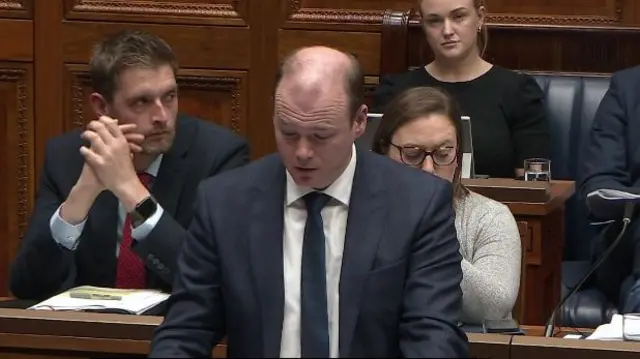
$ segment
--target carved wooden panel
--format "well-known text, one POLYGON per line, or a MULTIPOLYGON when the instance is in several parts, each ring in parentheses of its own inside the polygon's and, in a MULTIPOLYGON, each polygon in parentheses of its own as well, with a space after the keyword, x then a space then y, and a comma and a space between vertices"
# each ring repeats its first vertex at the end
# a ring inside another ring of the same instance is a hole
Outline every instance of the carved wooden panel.
MULTIPOLYGON (((489 24, 489 44, 484 57, 490 62, 513 69, 531 71, 564 72, 609 73, 637 65, 640 57, 640 27, 627 27, 613 26, 591 27, 516 25, 507 25, 489 24)), ((402 12, 392 12, 382 31, 380 52, 381 56, 380 74, 383 75, 405 71, 410 68, 421 67, 433 60, 433 54, 426 41, 419 15, 415 14, 411 16, 402 12), (408 18, 404 21, 399 21, 400 18, 408 18)), ((640 1, 637 12, 640 13, 640 1)))
POLYGON ((382 17, 385 9, 404 10, 408 10, 415 6, 416 0, 353 0, 349 1, 335 0, 285 0, 281 2, 285 28, 309 28, 313 25, 322 25, 321 28, 330 28, 343 29, 349 25, 374 25, 379 26, 382 22, 382 17))
POLYGON ((2 139, 0 147, 0 168, 3 168, 3 173, 0 177, 0 199, 0 235, 2 239, 0 243, 0 296, 8 295, 8 283, 10 262, 16 253, 21 239, 25 231, 33 200, 33 152, 33 101, 32 66, 28 64, 0 62, 0 128, 5 129, 0 134, 2 139))
POLYGON ((0 0, 0 18, 10 18, 29 19, 33 18, 33 0, 0 0))
POLYGON ((0 52, 0 60, 9 61, 32 61, 34 52, 33 21, 18 20, 12 19, 0 19, 0 37, 1 41, 0 52))
POLYGON ((606 25, 618 23, 622 18, 623 0, 573 0, 551 1, 529 0, 492 0, 488 2, 489 21, 493 23, 553 25, 606 25))
POLYGON ((249 23, 248 16, 248 0, 174 0, 170 1, 154 0, 130 0, 126 1, 116 0, 64 0, 65 18, 77 20, 95 20, 149 22, 180 24, 196 24, 238 26, 245 26, 249 23))
MULTIPOLYGON (((552 1, 530 0, 490 0, 488 4, 489 14, 489 22, 504 24, 568 25, 592 26, 618 24, 621 20, 625 12, 634 13, 633 2, 626 0, 574 0, 552 1)), ((417 7, 416 0, 353 0, 349 1, 333 0, 288 0, 283 2, 283 11, 285 22, 284 28, 317 28, 319 24, 323 28, 347 28, 351 25, 379 25, 382 21, 383 13, 385 9, 404 11, 417 7)))
POLYGON ((358 58, 363 68, 366 75, 377 75, 380 61, 380 35, 373 33, 325 31, 282 30, 281 30, 280 29, 278 40, 278 57, 280 61, 287 55, 299 48, 314 45, 329 46, 344 51, 352 53, 358 58))
MULTIPOLYGON (((178 74, 177 80, 179 85, 179 105, 181 113, 192 115, 211 121, 231 129, 242 135, 246 135, 247 124, 246 119, 247 104, 246 99, 248 91, 247 73, 242 71, 201 70, 181 69, 178 74)), ((64 102, 65 124, 65 131, 84 126, 89 121, 94 118, 94 113, 88 101, 92 89, 87 65, 64 65, 65 71, 64 89, 66 89, 64 102)))
POLYGON ((243 71, 197 70, 190 70, 186 69, 179 72, 178 80, 180 91, 180 107, 182 112, 210 120, 233 130, 246 137, 247 123, 247 98, 248 88, 247 73, 243 71))
POLYGON ((63 63, 89 63, 91 51, 94 44, 110 34, 126 29, 136 29, 146 31, 161 37, 169 43, 177 57, 181 67, 233 69, 249 69, 251 50, 250 29, 241 27, 187 26, 172 26, 157 24, 131 24, 103 22, 98 21, 88 22, 69 21, 63 22, 61 35, 63 63))

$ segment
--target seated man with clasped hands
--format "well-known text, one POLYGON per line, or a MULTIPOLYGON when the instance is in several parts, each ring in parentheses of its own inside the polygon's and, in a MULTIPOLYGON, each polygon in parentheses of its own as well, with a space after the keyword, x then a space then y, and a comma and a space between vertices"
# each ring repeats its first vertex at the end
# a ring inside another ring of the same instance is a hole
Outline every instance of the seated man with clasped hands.
POLYGON ((41 300, 78 285, 126 288, 155 288, 170 291, 176 267, 177 256, 193 214, 193 204, 197 186, 201 180, 248 162, 248 147, 245 141, 230 131, 199 119, 178 114, 177 60, 169 45, 159 37, 138 31, 125 31, 106 38, 95 46, 91 60, 90 71, 94 92, 89 99, 98 118, 89 123, 85 130, 76 130, 52 139, 48 143, 34 210, 26 234, 11 269, 11 290, 17 298, 41 300))

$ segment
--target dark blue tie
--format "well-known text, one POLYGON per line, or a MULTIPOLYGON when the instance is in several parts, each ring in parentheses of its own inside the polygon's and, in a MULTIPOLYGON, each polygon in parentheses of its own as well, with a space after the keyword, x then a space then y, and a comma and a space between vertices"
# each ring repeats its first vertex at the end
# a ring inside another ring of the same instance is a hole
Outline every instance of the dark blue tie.
POLYGON ((321 211, 330 199, 328 195, 318 192, 313 192, 304 196, 308 215, 305 227, 303 246, 301 277, 301 341, 302 357, 328 358, 330 356, 326 283, 325 248, 325 239, 321 211))

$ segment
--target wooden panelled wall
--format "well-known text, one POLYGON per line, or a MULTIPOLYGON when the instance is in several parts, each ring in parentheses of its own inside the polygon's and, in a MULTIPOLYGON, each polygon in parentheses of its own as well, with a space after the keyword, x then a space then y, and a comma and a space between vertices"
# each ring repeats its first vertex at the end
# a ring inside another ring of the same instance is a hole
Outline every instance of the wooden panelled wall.
MULTIPOLYGON (((271 126, 271 99, 277 63, 283 55, 300 46, 315 44, 326 44, 356 53, 364 65, 370 90, 375 89, 380 63, 380 26, 384 9, 408 10, 415 4, 414 0, 116 0, 0 0, 0 169, 0 295, 8 294, 8 269, 24 231, 32 208, 46 141, 53 136, 82 125, 93 116, 86 102, 90 87, 86 70, 91 44, 105 35, 123 28, 140 28, 161 35, 174 47, 182 66, 179 75, 182 111, 216 122, 233 129, 248 138, 254 159, 275 150, 271 126)), ((640 27, 640 0, 488 0, 491 22, 501 35, 488 45, 491 59, 504 66, 534 70, 611 72, 640 62, 640 40, 634 28, 640 27)))

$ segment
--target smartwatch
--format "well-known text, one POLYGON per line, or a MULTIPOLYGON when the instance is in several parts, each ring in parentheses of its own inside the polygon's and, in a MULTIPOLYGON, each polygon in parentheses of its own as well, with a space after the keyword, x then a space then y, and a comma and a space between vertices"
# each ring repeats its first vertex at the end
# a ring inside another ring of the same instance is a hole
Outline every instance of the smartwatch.
POLYGON ((134 210, 128 214, 131 216, 131 224, 134 229, 143 223, 155 213, 157 209, 157 202, 150 196, 149 196, 137 204, 134 210))

